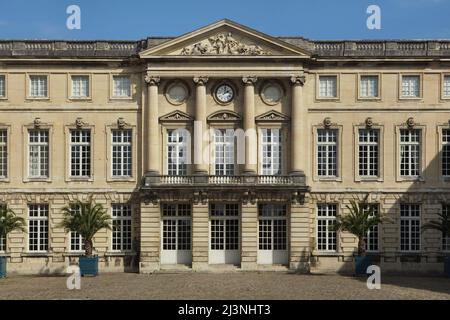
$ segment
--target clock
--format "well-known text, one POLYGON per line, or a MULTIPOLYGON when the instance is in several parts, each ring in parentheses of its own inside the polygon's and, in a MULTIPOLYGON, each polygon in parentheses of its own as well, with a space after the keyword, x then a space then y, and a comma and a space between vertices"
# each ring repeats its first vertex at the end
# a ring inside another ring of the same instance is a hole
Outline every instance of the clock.
POLYGON ((218 102, 221 103, 228 103, 232 101, 234 97, 234 91, 232 87, 230 85, 226 84, 222 84, 218 86, 215 92, 215 96, 218 102))

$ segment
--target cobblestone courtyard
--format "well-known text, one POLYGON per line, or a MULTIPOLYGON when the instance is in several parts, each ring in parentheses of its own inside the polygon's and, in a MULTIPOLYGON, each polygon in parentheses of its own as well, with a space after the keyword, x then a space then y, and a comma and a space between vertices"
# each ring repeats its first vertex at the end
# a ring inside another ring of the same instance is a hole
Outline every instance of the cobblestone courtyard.
POLYGON ((268 272, 260 273, 248 273, 162 273, 150 275, 127 274, 102 274, 96 278, 88 277, 82 278, 81 289, 70 291, 66 289, 66 278, 62 276, 55 277, 41 276, 11 276, 5 279, 0 279, 0 299, 284 299, 441 299, 450 300, 450 279, 435 277, 410 277, 388 276, 382 277, 382 290, 367 290, 365 279, 331 275, 304 275, 268 272))

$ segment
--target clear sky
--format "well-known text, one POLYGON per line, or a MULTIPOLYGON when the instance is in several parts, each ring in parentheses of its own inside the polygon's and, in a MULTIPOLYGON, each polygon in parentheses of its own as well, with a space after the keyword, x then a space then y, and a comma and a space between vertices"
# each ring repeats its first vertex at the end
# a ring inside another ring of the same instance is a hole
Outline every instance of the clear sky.
POLYGON ((227 18, 274 36, 302 36, 312 39, 397 39, 402 38, 421 39, 425 38, 442 39, 450 39, 450 0, 270 0, 127 0, 0 0, 0 39, 74 39, 135 40, 151 36, 176 36, 193 30, 223 18, 227 18), (81 8, 81 30, 67 30, 66 25, 67 16, 66 8, 73 3, 81 8), (381 9, 381 30, 369 30, 366 26, 367 15, 366 10, 370 4, 378 5, 381 9))

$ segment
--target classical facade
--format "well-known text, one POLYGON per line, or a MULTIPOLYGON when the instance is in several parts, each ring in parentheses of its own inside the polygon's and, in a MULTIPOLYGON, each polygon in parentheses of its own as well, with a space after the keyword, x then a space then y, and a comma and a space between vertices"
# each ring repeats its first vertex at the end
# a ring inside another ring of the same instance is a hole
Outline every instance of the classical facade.
POLYGON ((367 235, 367 248, 385 271, 441 272, 444 252, 450 249, 450 240, 431 230, 420 230, 423 224, 436 218, 439 212, 450 210, 450 41, 314 41, 298 37, 272 37, 228 20, 223 20, 187 34, 173 38, 149 38, 139 41, 0 41, 0 201, 27 221, 27 233, 15 232, 0 241, 0 251, 9 257, 8 271, 24 273, 60 273, 83 252, 83 243, 78 234, 67 234, 59 225, 62 218, 61 208, 77 199, 85 200, 91 195, 111 213, 113 231, 101 230, 94 239, 95 252, 100 257, 100 271, 137 271, 144 273, 170 269, 217 270, 297 270, 303 272, 346 272, 352 270, 356 239, 348 233, 337 233, 331 229, 337 215, 346 213, 350 199, 363 200, 367 195, 371 204, 388 219, 367 235))

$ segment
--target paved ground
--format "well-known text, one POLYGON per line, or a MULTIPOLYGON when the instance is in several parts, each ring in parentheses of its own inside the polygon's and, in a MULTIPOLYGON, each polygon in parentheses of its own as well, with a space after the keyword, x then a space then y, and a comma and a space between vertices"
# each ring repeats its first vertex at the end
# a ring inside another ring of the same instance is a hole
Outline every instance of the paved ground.
POLYGON ((82 278, 81 290, 66 290, 66 277, 30 276, 11 276, 5 279, 0 279, 0 300, 7 299, 284 299, 437 299, 445 299, 450 300, 450 279, 435 277, 405 277, 383 276, 381 290, 368 290, 364 278, 357 278, 334 275, 303 275, 274 272, 240 272, 241 273, 162 273, 150 275, 128 274, 102 274, 96 278, 88 277, 82 278))

